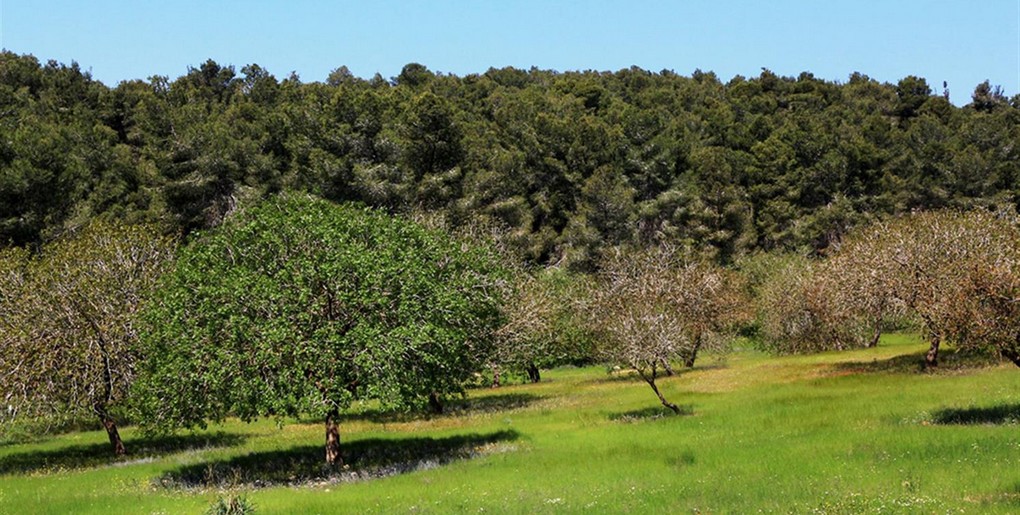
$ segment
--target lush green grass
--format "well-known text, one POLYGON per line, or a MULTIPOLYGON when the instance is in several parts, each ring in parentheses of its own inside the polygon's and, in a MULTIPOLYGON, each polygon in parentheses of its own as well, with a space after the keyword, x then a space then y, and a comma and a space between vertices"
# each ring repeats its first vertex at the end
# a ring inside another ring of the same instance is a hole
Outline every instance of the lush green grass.
POLYGON ((105 435, 99 432, 72 433, 33 443, 0 445, 0 512, 9 513, 192 513, 204 511, 221 495, 245 495, 260 513, 417 512, 754 512, 934 512, 1007 513, 1020 511, 1020 371, 1011 365, 986 365, 963 356, 946 355, 944 369, 931 375, 917 369, 925 346, 910 336, 892 336, 875 350, 776 358, 745 350, 661 382, 665 396, 687 409, 683 416, 663 415, 649 387, 628 375, 607 375, 603 368, 565 369, 545 373, 544 383, 475 391, 443 417, 417 418, 366 410, 348 417, 342 426, 350 468, 331 480, 320 467, 322 430, 320 423, 232 422, 172 440, 139 441, 131 428, 123 432, 135 455, 121 462, 106 458, 105 435))

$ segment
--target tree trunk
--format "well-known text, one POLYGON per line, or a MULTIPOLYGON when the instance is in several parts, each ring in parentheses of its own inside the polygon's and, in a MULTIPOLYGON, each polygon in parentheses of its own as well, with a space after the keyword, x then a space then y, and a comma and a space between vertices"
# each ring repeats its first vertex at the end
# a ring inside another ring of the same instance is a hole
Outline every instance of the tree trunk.
POLYGON ((691 350, 685 358, 684 363, 685 367, 689 368, 693 368, 699 350, 702 344, 702 336, 698 334, 695 339, 694 344, 691 350))
POLYGON ((680 415, 680 410, 678 406, 666 400, 657 387, 655 382, 656 374, 653 366, 652 374, 647 375, 639 369, 639 373, 641 376, 649 385, 653 390, 659 399, 662 405, 672 410, 675 414, 680 415))
POLYGON ((339 413, 337 409, 333 408, 328 414, 326 420, 326 427, 325 456, 327 464, 334 467, 338 467, 343 465, 343 460, 340 453, 340 441, 338 425, 339 413))
POLYGON ((428 399, 429 411, 434 414, 442 414, 444 411, 444 407, 437 393, 435 392, 430 392, 428 399))
POLYGON ((108 435, 109 440, 113 448, 113 451, 116 456, 122 456, 126 454, 126 449, 121 439, 115 422, 111 416, 102 408, 97 408, 96 410, 99 414, 101 422, 108 435))
POLYGON ((498 367, 493 367, 493 380, 490 388, 497 388, 501 386, 500 375, 500 371, 498 367))
POLYGON ((666 376, 671 377, 675 375, 675 373, 669 363, 667 359, 664 358, 660 360, 666 374, 666 376))
POLYGON ((540 372, 539 368, 533 363, 529 363, 527 367, 527 372, 530 382, 534 383, 538 383, 541 379, 540 372))
POLYGON ((878 345, 881 334, 881 319, 880 319, 874 323, 873 335, 868 345, 869 348, 874 348, 878 345))
POLYGON ((1008 359, 1012 362, 1017 366, 1020 367, 1020 351, 1018 351, 1007 349, 1000 350, 1000 354, 1008 359))
POLYGON ((925 357, 925 368, 936 368, 938 365, 938 355, 940 343, 940 339, 939 335, 933 333, 931 336, 931 345, 925 357))

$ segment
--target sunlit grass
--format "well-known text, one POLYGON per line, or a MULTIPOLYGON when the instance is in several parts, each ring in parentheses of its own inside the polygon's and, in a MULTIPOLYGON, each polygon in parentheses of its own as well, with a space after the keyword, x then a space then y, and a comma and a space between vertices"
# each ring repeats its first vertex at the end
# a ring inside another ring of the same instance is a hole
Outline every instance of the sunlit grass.
POLYGON ((384 413, 367 404, 346 417, 341 428, 351 468, 335 475, 317 470, 323 429, 319 421, 242 423, 233 421, 164 445, 142 440, 132 427, 124 431, 127 444, 141 450, 121 462, 98 453, 106 437, 100 432, 69 433, 38 442, 0 446, 0 513, 193 513, 203 511, 228 489, 244 493, 261 513, 634 512, 638 513, 711 512, 930 513, 934 512, 1009 513, 1020 510, 1020 369, 946 352, 943 369, 931 374, 914 365, 926 348, 915 336, 891 335, 876 349, 805 356, 770 357, 747 349, 660 381, 664 396, 685 408, 683 416, 664 414, 648 386, 628 374, 610 374, 602 367, 560 369, 543 374, 544 382, 474 390, 446 416, 421 417, 384 413))

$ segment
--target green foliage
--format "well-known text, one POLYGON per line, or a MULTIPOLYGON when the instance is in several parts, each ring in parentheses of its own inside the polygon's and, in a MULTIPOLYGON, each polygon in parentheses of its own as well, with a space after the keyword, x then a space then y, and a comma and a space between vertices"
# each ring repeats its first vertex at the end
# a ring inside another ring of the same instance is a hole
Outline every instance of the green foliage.
POLYGON ((440 397, 460 393, 464 383, 490 355, 491 333, 500 322, 498 306, 501 276, 489 252, 373 210, 286 194, 244 210, 217 230, 203 234, 185 248, 175 269, 162 284, 156 301, 145 314, 141 348, 148 358, 137 392, 143 418, 155 429, 195 426, 233 414, 247 420, 266 415, 323 415, 347 408, 354 400, 379 399, 385 406, 421 406, 432 393, 440 397))
POLYGON ((206 512, 207 515, 244 515, 256 513, 255 504, 248 500, 246 496, 231 494, 226 496, 218 496, 206 512))
POLYGON ((499 69, 462 77, 434 73, 420 63, 407 64, 397 78, 361 80, 341 66, 322 83, 303 83, 295 77, 280 81, 255 63, 236 69, 210 60, 178 77, 123 82, 113 89, 94 81, 82 69, 6 52, 0 55, 0 108, 6 115, 0 123, 0 245, 34 245, 93 218, 157 222, 184 233, 216 226, 237 207, 288 189, 341 201, 359 201, 397 213, 425 208, 459 220, 477 217, 511 226, 518 251, 539 266, 561 263, 576 271, 594 271, 603 250, 621 244, 687 246, 725 265, 757 251, 822 252, 855 227, 913 210, 946 207, 969 209, 1015 202, 1020 166, 1018 103, 1007 101, 995 85, 978 84, 967 108, 957 108, 918 76, 885 85, 857 72, 844 84, 822 81, 807 73, 785 78, 765 69, 758 77, 736 77, 724 84, 714 73, 697 70, 690 77, 631 68, 613 73, 499 69))

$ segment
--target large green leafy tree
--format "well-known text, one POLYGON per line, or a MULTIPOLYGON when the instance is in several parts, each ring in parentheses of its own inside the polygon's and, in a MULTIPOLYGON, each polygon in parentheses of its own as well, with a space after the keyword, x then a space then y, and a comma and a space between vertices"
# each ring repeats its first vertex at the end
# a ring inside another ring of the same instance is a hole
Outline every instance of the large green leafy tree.
POLYGON ((62 417, 97 416, 104 426, 116 454, 125 454, 113 413, 122 408, 135 375, 139 358, 135 348, 135 314, 173 255, 174 243, 150 226, 122 226, 103 223, 94 223, 43 247, 39 254, 32 256, 22 249, 14 248, 0 252, 0 355, 0 398, 4 399, 6 412, 0 411, 0 418, 52 419, 62 417))
POLYGON ((326 419, 326 461, 331 464, 340 464, 338 414, 355 400, 378 399, 385 406, 412 407, 456 393, 490 354, 491 333, 500 325, 499 296, 501 276, 489 253, 376 211, 297 196, 280 196, 245 210, 213 232, 204 235, 186 247, 147 314, 142 340, 148 360, 138 391, 142 418, 158 430, 192 426, 234 415, 248 421, 260 416, 315 415, 326 419))

